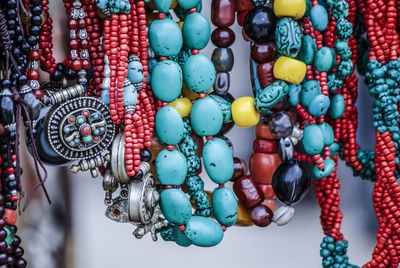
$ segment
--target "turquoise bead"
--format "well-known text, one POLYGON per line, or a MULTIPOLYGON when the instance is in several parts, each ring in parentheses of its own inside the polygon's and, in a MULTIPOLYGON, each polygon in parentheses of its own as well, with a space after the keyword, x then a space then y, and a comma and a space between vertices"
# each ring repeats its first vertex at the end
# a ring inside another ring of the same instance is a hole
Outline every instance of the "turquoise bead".
POLYGON ((298 55, 298 59, 308 65, 312 64, 314 60, 315 53, 317 49, 316 47, 315 40, 309 35, 303 35, 301 43, 302 43, 299 54, 298 55))
POLYGON ((165 60, 157 63, 154 68, 152 74, 151 86, 154 94, 159 100, 167 102, 172 102, 178 98, 181 94, 182 84, 182 72, 181 68, 178 63, 170 60, 165 60))
POLYGON ((100 97, 100 100, 105 104, 106 104, 108 107, 110 103, 109 100, 109 90, 102 90, 100 97))
POLYGON ((231 103, 229 102, 225 99, 217 95, 212 94, 208 96, 211 98, 218 104, 221 111, 223 115, 223 123, 228 123, 232 121, 231 107, 231 103))
POLYGON ((219 138, 214 138, 207 141, 203 147, 202 153, 203 157, 203 163, 207 173, 212 181, 218 184, 224 184, 232 178, 234 170, 234 165, 232 153, 227 143, 223 140, 219 138))
POLYGON ((196 93, 204 93, 209 91, 212 87, 214 83, 216 75, 215 67, 214 66, 210 59, 203 55, 197 54, 199 55, 193 55, 189 57, 185 63, 183 68, 184 80, 186 84, 190 90, 196 93))
POLYGON ((157 136, 162 144, 173 145, 178 144, 182 140, 184 132, 184 126, 182 118, 178 111, 173 107, 168 105, 162 108, 157 112, 155 120, 155 128, 157 136))
POLYGON ((180 151, 176 150, 169 151, 168 149, 163 149, 158 155, 155 162, 156 173, 159 180, 162 185, 171 185, 178 186, 184 183, 187 173, 187 161, 184 155, 180 151))
POLYGON ((185 18, 184 23, 182 29, 184 43, 188 48, 193 49, 197 49, 201 50, 207 45, 210 39, 211 34, 211 30, 210 25, 207 19, 201 14, 196 12, 190 14, 185 18))
POLYGON ((8 246, 9 246, 13 243, 15 235, 11 228, 9 227, 11 226, 6 225, 4 228, 7 234, 7 235, 4 241, 5 241, 8 246))
POLYGON ((324 143, 325 146, 330 146, 334 141, 334 134, 333 130, 329 124, 325 122, 317 126, 320 128, 320 129, 323 135, 324 143))
POLYGON ((123 103, 125 107, 130 106, 136 106, 137 102, 137 91, 134 85, 130 83, 129 84, 123 88, 124 92, 123 99, 123 103))
POLYGON ((193 129, 198 135, 203 136, 212 136, 217 134, 221 128, 223 123, 223 115, 221 110, 217 102, 208 96, 202 99, 199 99, 193 104, 191 112, 191 124, 193 129))
POLYGON ((89 134, 89 135, 83 137, 82 139, 84 143, 91 143, 92 141, 92 135, 89 134))
POLYGON ((314 166, 313 171, 313 173, 316 179, 320 179, 328 176, 334 170, 335 166, 335 162, 331 159, 326 159, 322 162, 324 162, 324 166, 325 166, 323 170, 319 169, 318 166, 314 166))
POLYGON ((162 13, 167 13, 169 10, 171 6, 172 0, 153 0, 154 4, 157 10, 162 13))
POLYGON ((323 134, 318 126, 314 125, 309 125, 304 129, 303 134, 303 141, 302 139, 303 146, 306 152, 311 155, 318 154, 323 150, 324 145, 324 141, 323 134))
POLYGON ((190 220, 187 224, 184 232, 187 238, 192 241, 192 243, 198 246, 205 247, 209 247, 214 246, 220 243, 223 239, 224 233, 220 225, 215 221, 209 218, 198 216, 192 216, 190 220))
POLYGON ((319 94, 314 97, 310 103, 308 109, 311 115, 319 117, 320 116, 324 115, 328 111, 330 104, 330 100, 328 96, 321 94, 319 94))
POLYGON ((300 50, 301 46, 302 36, 302 31, 297 21, 290 17, 286 17, 280 19, 276 26, 275 35, 275 39, 279 52, 283 55, 288 57, 295 58, 298 54, 300 50))
POLYGON ((188 9, 194 8, 198 6, 201 1, 202 0, 177 0, 178 3, 180 7, 187 10, 188 9))
POLYGON ((289 88, 288 97, 288 102, 291 106, 295 106, 300 103, 300 96, 302 88, 302 87, 303 86, 299 85, 290 84, 289 88))
POLYGON ((192 243, 186 236, 183 232, 179 230, 179 226, 175 225, 174 225, 173 229, 173 233, 174 241, 180 246, 187 247, 191 245, 192 243))
POLYGON ((310 104, 313 98, 318 95, 321 94, 321 88, 319 82, 320 81, 314 80, 308 80, 310 81, 306 81, 303 85, 302 90, 300 94, 300 99, 302 104, 306 107, 308 107, 310 104))
POLYGON ((180 51, 182 47, 183 42, 182 33, 180 28, 177 23, 170 19, 166 18, 162 20, 156 20, 151 23, 149 29, 149 38, 151 46, 155 53, 160 56, 173 56, 177 55, 180 51))
POLYGON ((322 47, 321 49, 317 51, 314 60, 314 65, 318 72, 329 72, 334 66, 336 62, 336 58, 335 53, 333 49, 328 47, 322 47))
POLYGON ((330 147, 330 151, 331 157, 335 156, 339 151, 340 149, 340 145, 337 143, 335 142, 331 144, 330 147))
POLYGON ((341 118, 344 113, 345 109, 345 101, 342 95, 341 94, 337 94, 333 96, 331 100, 331 104, 329 112, 332 119, 337 119, 341 118))
POLYGON ((228 227, 234 225, 237 219, 237 212, 238 206, 236 198, 231 189, 227 188, 218 188, 213 191, 212 197, 212 204, 214 212, 215 217, 219 223, 223 225, 228 227))
POLYGON ((310 16, 312 24, 315 29, 319 31, 323 31, 326 29, 328 22, 328 14, 325 8, 321 5, 316 5, 311 8, 310 16))
POLYGON ((96 0, 96 5, 99 9, 104 10, 108 7, 108 2, 110 1, 106 0, 96 0))
POLYGON ((144 75, 143 74, 143 66, 141 62, 137 60, 135 60, 128 63, 128 74, 127 76, 130 82, 134 84, 143 82, 144 75))
POLYGON ((183 191, 177 189, 171 188, 173 189, 166 189, 161 192, 160 199, 160 206, 163 214, 166 219, 170 222, 179 225, 183 225, 188 223, 191 218, 192 212, 192 207, 189 200, 183 191))

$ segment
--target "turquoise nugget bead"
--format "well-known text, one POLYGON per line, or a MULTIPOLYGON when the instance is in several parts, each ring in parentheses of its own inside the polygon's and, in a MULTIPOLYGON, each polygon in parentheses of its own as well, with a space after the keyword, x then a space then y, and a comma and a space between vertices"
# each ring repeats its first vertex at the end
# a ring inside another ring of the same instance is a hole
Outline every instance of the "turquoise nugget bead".
POLYGON ((172 0, 155 0, 153 1, 156 8, 156 9, 162 13, 167 13, 169 10, 171 6, 172 0))
POLYGON ((328 22, 328 15, 326 9, 321 5, 316 5, 311 8, 311 10, 310 15, 312 24, 315 29, 319 31, 323 31, 326 29, 328 22))
POLYGON ((197 49, 201 50, 207 45, 210 39, 211 34, 211 30, 210 25, 207 19, 201 14, 196 12, 190 14, 185 18, 184 23, 182 29, 184 43, 188 48, 193 49, 197 49))
POLYGON ((332 69, 336 62, 336 58, 335 53, 333 49, 328 47, 322 47, 321 49, 317 51, 314 60, 314 65, 318 72, 328 72, 332 69))
POLYGON ((163 149, 158 155, 155 162, 156 172, 158 178, 161 184, 166 185, 171 185, 178 186, 182 184, 185 180, 187 173, 187 161, 184 155, 180 151, 176 150, 169 151, 168 149, 163 149))
POLYGON ((311 115, 317 116, 318 117, 324 115, 328 111, 330 104, 330 100, 328 96, 322 94, 318 94, 320 95, 315 96, 310 103, 308 109, 311 115))
POLYGON ((291 106, 295 106, 300 103, 300 95, 302 87, 303 86, 299 85, 290 84, 289 88, 288 97, 288 101, 291 106))
POLYGON ((134 107, 137 103, 137 91, 134 85, 130 83, 126 86, 123 89, 124 93, 123 98, 123 103, 125 107, 129 106, 133 106, 134 107))
POLYGON ((182 34, 181 30, 177 23, 170 19, 166 19, 160 20, 156 20, 151 23, 149 29, 149 38, 151 46, 155 53, 160 56, 174 56, 178 54, 181 50, 183 41, 182 34))
POLYGON ((326 146, 330 146, 334 141, 334 133, 331 127, 328 123, 325 122, 317 126, 320 128, 320 129, 323 135, 324 139, 324 145, 326 146))
POLYGON ((134 84, 143 82, 144 75, 143 74, 143 66, 141 62, 137 60, 135 60, 128 63, 128 74, 127 76, 130 82, 134 84))
POLYGON ((100 100, 105 104, 108 106, 109 106, 109 90, 102 90, 100 97, 100 100))
POLYGON ((331 104, 329 112, 331 116, 332 119, 337 119, 341 118, 345 110, 345 101, 342 95, 341 94, 337 94, 333 96, 331 100, 331 104))
POLYGON ((168 105, 162 108, 157 112, 155 120, 155 128, 157 136, 162 144, 173 145, 178 144, 182 140, 184 132, 184 126, 182 118, 178 111, 173 107, 168 105))
POLYGON ((197 5, 202 1, 200 0, 179 0, 177 1, 179 5, 179 6, 186 10, 189 9, 197 7, 197 5))
POLYGON ((192 243, 198 246, 207 247, 215 246, 221 242, 223 238, 224 233, 220 225, 215 221, 209 218, 197 216, 192 216, 185 229, 184 232, 187 238, 192 241, 192 243))
POLYGON ((187 247, 191 245, 192 243, 186 236, 183 232, 179 230, 179 226, 175 225, 174 225, 173 229, 173 233, 174 241, 180 246, 187 247))
POLYGON ((213 64, 210 59, 203 55, 197 54, 199 55, 193 55, 189 57, 185 63, 183 68, 184 80, 186 84, 190 90, 196 93, 204 93, 209 91, 212 87, 215 81, 216 73, 215 68, 213 64))
POLYGON ((340 149, 340 145, 337 143, 335 142, 331 144, 330 147, 330 151, 331 157, 335 156, 339 151, 340 149))
POLYGON ((167 102, 171 102, 177 99, 181 95, 182 83, 182 72, 181 68, 178 63, 170 60, 165 60, 157 63, 154 68, 152 72, 151 86, 154 94, 159 100, 167 102))
POLYGON ((110 1, 106 0, 96 0, 96 4, 99 9, 103 10, 107 8, 108 6, 108 2, 110 1))
POLYGON ((318 126, 314 125, 309 125, 304 129, 303 134, 303 140, 302 140, 304 148, 307 153, 311 155, 318 154, 323 150, 324 145, 324 141, 323 134, 318 126))
POLYGON ((316 179, 320 179, 326 177, 334 170, 335 166, 335 162, 331 159, 326 159, 322 162, 324 162, 324 166, 325 166, 323 170, 321 170, 317 167, 319 166, 314 166, 313 171, 313 173, 316 178, 316 179))
POLYGON ((191 112, 191 122, 193 130, 200 136, 212 136, 217 134, 221 128, 223 123, 223 114, 217 102, 209 97, 205 97, 207 98, 199 99, 193 104, 191 112))
POLYGON ((207 173, 212 181, 218 184, 224 184, 232 178, 234 170, 234 166, 232 152, 229 147, 227 143, 223 140, 219 138, 214 138, 207 141, 203 148, 202 152, 203 158, 203 163, 205 167, 207 173))
POLYGON ((313 98, 318 95, 321 94, 321 88, 319 82, 320 81, 314 80, 308 80, 310 81, 306 81, 303 85, 302 92, 301 90, 300 97, 301 103, 306 107, 308 107, 310 104, 313 98))
POLYGON ((232 191, 228 188, 218 188, 213 191, 212 197, 212 204, 215 216, 219 223, 223 225, 228 227, 234 225, 237 219, 237 212, 238 206, 236 198, 232 191))
POLYGON ((192 207, 189 200, 183 191, 177 189, 171 188, 173 189, 166 189, 161 192, 160 201, 160 206, 163 214, 166 219, 170 222, 179 225, 183 225, 188 223, 191 218, 192 211, 192 207))

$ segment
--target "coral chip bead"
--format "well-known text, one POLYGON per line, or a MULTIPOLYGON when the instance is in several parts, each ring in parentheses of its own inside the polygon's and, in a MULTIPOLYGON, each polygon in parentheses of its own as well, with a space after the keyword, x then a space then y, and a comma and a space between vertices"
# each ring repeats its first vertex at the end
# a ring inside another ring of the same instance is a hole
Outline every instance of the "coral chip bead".
POLYGON ((260 114, 256 109, 254 105, 254 98, 250 97, 243 97, 236 99, 232 104, 232 116, 234 121, 237 126, 242 127, 250 127, 254 126, 258 123, 260 118, 260 114))
POLYGON ((306 9, 306 1, 304 0, 275 0, 273 5, 273 9, 276 16, 279 17, 288 17, 301 18, 304 16, 306 9))
POLYGON ((169 104, 169 105, 173 107, 179 112, 182 117, 183 118, 189 115, 191 111, 192 105, 192 103, 190 99, 186 97, 181 97, 183 98, 179 98, 169 104))
POLYGON ((274 65, 273 72, 275 78, 278 79, 283 80, 289 83, 296 84, 296 85, 301 83, 304 78, 306 74, 306 67, 305 63, 295 59, 283 56, 282 56, 277 59, 277 60, 274 65))

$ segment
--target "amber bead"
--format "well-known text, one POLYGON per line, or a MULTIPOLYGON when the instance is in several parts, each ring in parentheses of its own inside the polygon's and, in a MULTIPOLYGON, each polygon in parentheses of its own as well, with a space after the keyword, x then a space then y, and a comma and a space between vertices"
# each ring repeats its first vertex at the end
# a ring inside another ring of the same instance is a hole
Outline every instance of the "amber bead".
POLYGON ((273 199, 266 199, 260 204, 263 205, 271 209, 271 211, 273 211, 274 213, 276 206, 276 201, 273 199))
POLYGON ((211 19, 213 24, 218 27, 228 27, 232 25, 234 23, 235 19, 235 5, 234 0, 212 0, 211 15, 211 19))
POLYGON ((257 138, 264 139, 276 139, 276 137, 272 135, 272 134, 269 128, 268 124, 258 124, 255 130, 255 134, 257 138))
POLYGON ((256 139, 253 142, 253 152, 258 153, 276 153, 277 151, 277 145, 276 140, 275 140, 256 139))
POLYGON ((255 62, 259 64, 264 63, 275 60, 278 54, 278 50, 275 42, 266 42, 268 43, 260 44, 256 43, 251 46, 251 57, 255 62))
POLYGON ((273 214, 272 210, 268 207, 263 205, 262 205, 255 207, 251 212, 251 217, 254 224, 260 227, 265 227, 269 225, 272 222, 273 214))
POLYGON ((258 185, 263 193, 265 198, 267 199, 271 199, 275 197, 275 194, 273 189, 272 184, 258 184, 258 185))
POLYGON ((274 62, 272 61, 269 62, 260 64, 257 67, 257 74, 261 87, 264 88, 268 87, 271 84, 276 81, 276 80, 273 75, 273 70, 274 62))
POLYGON ((254 178, 254 181, 260 184, 271 184, 274 173, 281 163, 281 159, 277 153, 271 154, 258 153, 254 153, 250 158, 249 163, 249 168, 251 176, 254 178))
POLYGON ((235 0, 235 7, 236 11, 241 12, 248 11, 254 8, 255 7, 252 2, 251 0, 235 0))
POLYGON ((229 28, 217 28, 212 32, 211 39, 213 43, 216 47, 225 48, 229 47, 230 46, 234 43, 235 39, 235 33, 229 28))
POLYGON ((234 160, 234 173, 231 179, 231 181, 235 181, 244 176, 247 174, 247 166, 246 162, 242 159, 235 157, 234 160))
POLYGON ((264 199, 263 193, 253 179, 249 176, 245 176, 234 182, 233 187, 233 189, 240 202, 248 208, 253 208, 260 204, 264 199))

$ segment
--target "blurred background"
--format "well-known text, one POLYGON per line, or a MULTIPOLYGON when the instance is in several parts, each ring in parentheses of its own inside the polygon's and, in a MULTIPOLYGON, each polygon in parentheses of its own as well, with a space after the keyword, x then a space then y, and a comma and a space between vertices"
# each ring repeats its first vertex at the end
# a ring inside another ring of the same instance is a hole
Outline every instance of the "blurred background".
MULTIPOLYGON (((319 255, 319 245, 323 237, 319 221, 319 208, 315 201, 312 189, 303 201, 295 205, 295 217, 287 226, 279 227, 273 224, 266 228, 252 227, 232 227, 228 229, 221 244, 214 248, 180 247, 172 242, 164 242, 161 238, 156 242, 152 241, 150 235, 138 241, 132 234, 135 228, 129 224, 118 224, 105 217, 104 195, 101 178, 92 179, 89 173, 71 174, 68 168, 56 168, 48 167, 49 177, 46 184, 53 202, 52 206, 48 205, 41 190, 35 194, 34 200, 19 219, 19 228, 29 266, 33 268, 54 268, 157 267, 189 267, 193 268, 216 267, 258 267, 279 268, 302 267, 321 267, 321 259, 319 255)), ((341 205, 344 215, 342 231, 349 242, 348 254, 352 263, 360 265, 369 260, 374 247, 377 222, 374 215, 371 198, 373 183, 353 177, 351 170, 341 162, 338 174, 342 182, 341 197, 341 205)), ((241 27, 236 24, 232 28, 236 34, 236 40, 232 48, 235 55, 235 64, 231 76, 231 87, 230 92, 235 98, 252 95, 249 74, 249 44, 242 39, 241 27)), ((360 78, 358 99, 359 117, 358 141, 363 148, 373 149, 375 141, 371 118, 371 101, 365 82, 360 78)), ((51 0, 50 9, 54 23, 53 38, 55 55, 58 61, 62 61, 65 56, 68 37, 65 9, 62 0, 51 0)), ((234 144, 235 156, 248 160, 252 151, 252 142, 254 138, 254 130, 235 127, 227 135, 234 144)), ((28 194, 36 182, 29 155, 24 148, 24 189, 28 194)), ((203 0, 203 14, 209 19, 211 0, 203 0)), ((211 41, 203 53, 210 57, 214 48, 211 41)), ((206 175, 202 174, 207 190, 213 187, 206 175)))

